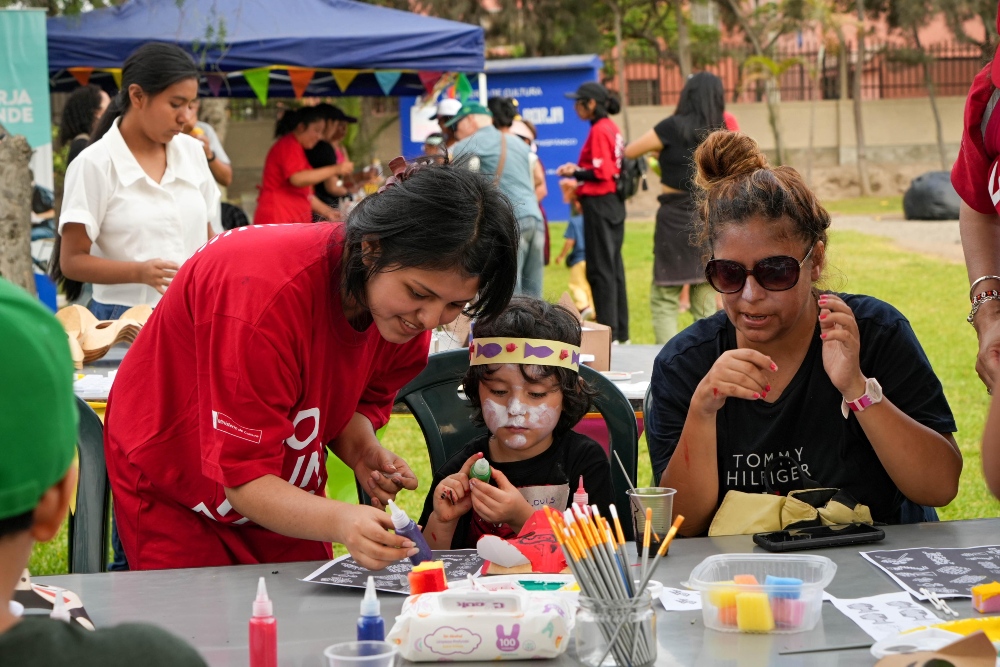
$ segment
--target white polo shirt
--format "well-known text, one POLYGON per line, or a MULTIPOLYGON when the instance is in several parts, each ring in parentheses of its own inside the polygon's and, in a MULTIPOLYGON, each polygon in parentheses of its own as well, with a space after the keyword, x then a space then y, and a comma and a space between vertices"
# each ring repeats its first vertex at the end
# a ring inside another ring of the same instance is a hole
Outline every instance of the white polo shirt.
MULTIPOLYGON (((61 232, 66 223, 83 223, 92 243, 91 255, 119 261, 142 262, 157 258, 181 264, 206 242, 208 223, 220 224, 220 192, 210 171, 200 141, 181 133, 166 145, 167 168, 159 184, 147 176, 127 146, 118 128, 119 118, 100 140, 84 149, 67 169, 59 227, 61 232)), ((131 306, 145 304, 155 306, 162 296, 151 285, 133 284, 93 285, 93 299, 101 303, 131 306)))

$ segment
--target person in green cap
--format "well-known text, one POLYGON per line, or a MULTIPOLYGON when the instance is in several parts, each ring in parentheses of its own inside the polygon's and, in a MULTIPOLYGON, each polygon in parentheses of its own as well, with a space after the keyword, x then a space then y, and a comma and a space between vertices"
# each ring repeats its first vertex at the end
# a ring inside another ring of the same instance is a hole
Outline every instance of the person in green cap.
POLYGON ((142 624, 123 624, 110 629, 86 630, 82 625, 39 616, 15 617, 10 604, 16 586, 29 560, 34 543, 52 540, 65 519, 70 499, 76 490, 77 472, 75 464, 78 414, 72 386, 73 366, 64 328, 38 301, 7 281, 0 279, 0 362, 6 373, 0 388, 0 512, 0 665, 21 667, 71 665, 75 667, 160 666, 205 667, 205 662, 193 648, 160 628, 142 624))

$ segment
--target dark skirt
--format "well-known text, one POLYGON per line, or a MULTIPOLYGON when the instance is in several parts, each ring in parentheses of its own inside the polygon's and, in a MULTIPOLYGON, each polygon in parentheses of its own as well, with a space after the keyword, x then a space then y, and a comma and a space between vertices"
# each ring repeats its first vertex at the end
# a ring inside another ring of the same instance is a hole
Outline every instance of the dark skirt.
POLYGON ((658 200, 660 205, 657 212, 654 236, 654 284, 662 286, 670 286, 701 283, 705 281, 703 249, 693 245, 692 238, 697 212, 693 197, 690 193, 660 194, 658 200))

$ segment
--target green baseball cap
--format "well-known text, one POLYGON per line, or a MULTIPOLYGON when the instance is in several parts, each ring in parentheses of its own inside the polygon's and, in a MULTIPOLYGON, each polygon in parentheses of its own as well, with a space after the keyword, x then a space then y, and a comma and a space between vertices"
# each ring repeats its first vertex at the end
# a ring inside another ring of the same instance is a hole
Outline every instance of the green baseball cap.
POLYGON ((445 123, 445 127, 454 127, 460 120, 469 115, 486 115, 492 117, 492 112, 485 106, 477 102, 471 101, 466 101, 451 119, 445 123))
POLYGON ((4 370, 0 385, 0 519, 11 518, 33 510, 45 492, 64 477, 76 454, 78 414, 73 389, 73 366, 66 333, 61 325, 41 303, 8 281, 0 279, 0 367, 4 370))

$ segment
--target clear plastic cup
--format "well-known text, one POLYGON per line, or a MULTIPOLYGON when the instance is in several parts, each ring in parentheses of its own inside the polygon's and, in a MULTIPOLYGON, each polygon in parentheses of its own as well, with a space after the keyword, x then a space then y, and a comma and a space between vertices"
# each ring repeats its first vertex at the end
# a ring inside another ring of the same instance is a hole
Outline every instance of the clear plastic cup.
POLYGON ((383 641, 352 641, 332 645, 326 648, 323 653, 328 667, 393 667, 398 651, 396 645, 383 641))
POLYGON ((630 508, 638 556, 642 556, 646 508, 652 508, 651 534, 649 556, 653 557, 670 528, 672 523, 672 506, 675 489, 662 487, 641 487, 633 490, 629 488, 626 492, 630 500, 630 508))

